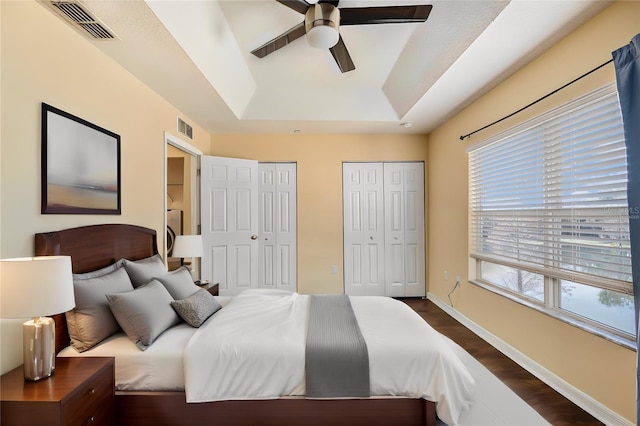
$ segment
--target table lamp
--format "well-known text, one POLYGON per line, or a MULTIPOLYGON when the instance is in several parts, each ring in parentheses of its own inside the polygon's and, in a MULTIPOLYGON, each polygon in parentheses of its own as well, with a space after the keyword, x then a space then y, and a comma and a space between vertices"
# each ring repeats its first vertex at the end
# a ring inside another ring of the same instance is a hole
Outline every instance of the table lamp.
POLYGON ((203 257, 203 241, 201 235, 178 235, 175 240, 172 252, 172 256, 181 258, 181 267, 184 263, 184 258, 199 257, 203 257))
POLYGON ((23 339, 24 379, 30 381, 37 381, 51 376, 55 368, 55 324, 53 319, 46 316, 66 312, 75 306, 71 261, 70 256, 41 256, 34 257, 7 259, 0 260, 0 318, 33 318, 23 324, 23 339))
MULTIPOLYGON (((202 235, 178 235, 175 240, 172 252, 172 256, 181 258, 180 265, 184 266, 184 258, 189 257, 202 257, 204 252, 202 235)), ((193 271, 190 271, 193 276, 193 271)), ((196 282, 200 284, 200 281, 196 282)))

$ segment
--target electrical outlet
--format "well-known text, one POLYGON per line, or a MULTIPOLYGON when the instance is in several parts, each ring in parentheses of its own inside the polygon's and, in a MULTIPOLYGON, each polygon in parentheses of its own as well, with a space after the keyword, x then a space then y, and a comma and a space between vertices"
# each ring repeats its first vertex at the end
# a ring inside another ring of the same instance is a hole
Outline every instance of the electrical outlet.
POLYGON ((443 273, 443 277, 444 281, 448 281, 448 271, 444 271, 443 273))
POLYGON ((337 265, 332 265, 331 268, 331 272, 332 274, 336 274, 337 272, 337 265))
POLYGON ((456 277, 456 282, 460 283, 458 282, 460 282, 460 277, 458 274, 456 277))

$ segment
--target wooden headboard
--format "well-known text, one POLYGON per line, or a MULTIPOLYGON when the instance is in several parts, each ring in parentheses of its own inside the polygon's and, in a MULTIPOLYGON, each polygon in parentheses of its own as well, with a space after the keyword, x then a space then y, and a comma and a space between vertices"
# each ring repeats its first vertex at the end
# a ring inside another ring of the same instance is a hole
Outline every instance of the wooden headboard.
MULTIPOLYGON (((119 224, 104 224, 80 227, 45 233, 39 233, 35 235, 35 256, 56 255, 66 255, 71 256, 73 273, 82 273, 92 271, 110 265, 123 258, 134 260, 142 259, 158 253, 156 231, 151 229, 133 225, 119 224)), ((53 316, 56 325, 55 334, 56 353, 68 346, 70 342, 64 313, 53 316)))

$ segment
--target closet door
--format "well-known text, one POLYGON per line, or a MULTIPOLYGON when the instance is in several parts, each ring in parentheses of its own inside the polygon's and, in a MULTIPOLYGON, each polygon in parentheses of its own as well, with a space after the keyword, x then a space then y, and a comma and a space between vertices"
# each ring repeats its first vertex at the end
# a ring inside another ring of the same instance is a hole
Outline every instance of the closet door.
POLYGON ((425 233, 424 222, 425 218, 424 203, 424 163, 384 163, 385 267, 385 295, 395 297, 425 297, 425 233))
POLYGON ((297 190, 296 163, 259 163, 259 192, 260 196, 259 205, 259 288, 275 288, 295 292, 297 288, 297 190))
POLYGON ((235 295, 246 289, 258 287, 258 165, 257 161, 230 158, 201 156, 201 230, 204 246, 204 254, 202 258, 202 278, 218 284, 220 295, 230 296, 235 295))
POLYGON ((345 293, 351 295, 385 295, 384 280, 384 220, 383 197, 383 168, 382 163, 343 163, 343 204, 344 214, 343 221, 344 243, 344 253, 345 293))

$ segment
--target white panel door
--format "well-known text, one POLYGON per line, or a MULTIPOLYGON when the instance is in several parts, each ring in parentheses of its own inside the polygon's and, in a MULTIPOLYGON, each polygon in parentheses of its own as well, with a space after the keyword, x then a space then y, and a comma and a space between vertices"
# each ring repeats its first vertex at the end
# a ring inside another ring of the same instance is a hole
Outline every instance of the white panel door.
POLYGON ((259 163, 259 170, 259 265, 259 288, 274 288, 296 292, 297 285, 297 184, 295 163, 259 163))
POLYGON ((399 297, 405 296, 405 209, 405 198, 403 180, 403 163, 384 163, 384 193, 385 207, 384 211, 385 221, 385 292, 386 296, 399 297))
POLYGON ((404 163, 343 163, 343 218, 345 293, 352 295, 383 295, 395 297, 424 297, 426 293, 425 252, 424 164, 416 162, 404 163))
POLYGON ((351 295, 385 295, 384 280, 384 221, 383 198, 383 170, 382 163, 343 163, 343 205, 344 255, 345 293, 351 295))
POLYGON ((411 297, 425 297, 425 271, 426 267, 425 234, 424 185, 424 163, 402 163, 404 203, 404 229, 405 289, 404 296, 411 297))
POLYGON ((202 259, 202 278, 214 283, 219 283, 219 291, 221 295, 235 295, 247 288, 258 288, 258 162, 249 160, 202 156, 201 161, 201 199, 202 227, 201 232, 204 244, 204 255, 202 259))

